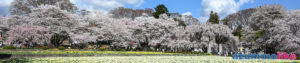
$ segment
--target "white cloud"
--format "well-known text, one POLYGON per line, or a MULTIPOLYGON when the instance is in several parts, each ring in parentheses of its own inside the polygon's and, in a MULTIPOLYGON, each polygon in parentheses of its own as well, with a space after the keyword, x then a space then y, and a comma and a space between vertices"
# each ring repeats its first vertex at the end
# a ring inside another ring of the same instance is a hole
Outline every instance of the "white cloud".
POLYGON ((14 0, 1 0, 1 2, 0 6, 2 7, 6 6, 10 6, 10 3, 14 0))
POLYGON ((13 0, 1 0, 0 9, 0 16, 7 15, 9 15, 9 7, 11 3, 13 0))
POLYGON ((233 1, 235 0, 202 0, 202 3, 201 7, 202 5, 201 13, 199 19, 202 23, 206 22, 208 20, 210 12, 212 11, 217 12, 220 17, 223 18, 232 13, 234 13, 239 10, 240 6, 241 6, 246 3, 251 2, 253 2, 253 0, 241 0, 238 2, 233 1))
POLYGON ((145 1, 143 0, 71 0, 71 2, 75 4, 75 5, 81 9, 94 10, 98 10, 107 11, 118 7, 123 6, 126 4, 134 5, 139 6, 145 1))
POLYGON ((192 13, 190 12, 186 12, 181 15, 192 15, 192 13))
MULTIPOLYGON (((107 12, 107 11, 112 9, 115 8, 122 6, 124 6, 126 4, 132 5, 139 6, 143 3, 144 3, 144 0, 69 0, 73 3, 79 8, 82 9, 93 10, 97 10, 107 12)), ((4 15, 8 13, 8 8, 10 5, 10 3, 14 0, 1 0, 0 9, 1 7, 0 11, 0 15, 4 15)))

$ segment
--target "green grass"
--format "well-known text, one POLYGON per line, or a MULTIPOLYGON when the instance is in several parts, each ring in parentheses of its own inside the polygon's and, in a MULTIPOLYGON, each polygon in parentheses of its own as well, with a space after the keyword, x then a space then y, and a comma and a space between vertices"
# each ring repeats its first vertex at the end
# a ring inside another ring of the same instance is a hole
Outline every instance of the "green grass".
POLYGON ((16 47, 12 46, 7 46, 3 47, 3 49, 16 49, 16 47))
POLYGON ((37 58, 16 58, 6 59, 0 60, 0 63, 4 63, 8 62, 17 63, 21 62, 24 63, 28 62, 29 63, 275 63, 293 63, 300 62, 299 60, 281 60, 275 59, 277 60, 271 59, 266 59, 262 60, 258 59, 253 60, 246 59, 248 60, 238 60, 232 59, 232 57, 213 56, 103 56, 99 57, 55 57, 37 58))
POLYGON ((163 54, 180 54, 178 53, 170 53, 160 52, 156 52, 140 51, 71 51, 73 50, 69 51, 71 50, 63 51, 52 51, 44 50, 42 51, 0 51, 0 54, 5 54, 20 55, 65 55, 63 54, 72 55, 90 55, 105 54, 114 54, 129 55, 135 55, 133 54, 140 55, 153 55, 158 54, 156 55, 163 54))
POLYGON ((299 60, 281 60, 275 59, 277 60, 270 59, 266 59, 262 60, 258 59, 251 60, 247 59, 241 60, 235 60, 231 58, 233 57, 225 57, 221 56, 209 55, 205 53, 193 52, 162 52, 142 51, 106 51, 88 50, 68 49, 64 50, 50 49, 46 50, 28 49, 17 49, 15 50, 0 50, 0 54, 10 54, 18 56, 17 57, 17 58, 13 57, 8 59, 0 59, 0 63, 27 63, 25 62, 32 63, 221 63, 267 63, 282 62, 289 63, 300 62, 299 60), (35 55, 50 55, 51 57, 45 56, 47 57, 43 58, 40 56, 35 57, 35 55), (25 57, 21 58, 19 57, 23 55, 31 55, 34 57, 25 57), (83 56, 75 57, 73 55, 91 55, 93 56, 83 56), (71 55, 69 56, 59 56, 61 55, 71 55), (188 54, 195 54, 193 55, 186 55, 188 54), (105 55, 101 56, 103 53, 105 55), (107 54, 109 56, 105 56, 107 54), (100 56, 97 56, 97 55, 101 55, 100 56), (96 56, 94 56, 92 55, 96 55, 96 56))
POLYGON ((64 50, 52 49, 42 50, 44 49, 22 49, 6 50, 1 50, 0 48, 0 54, 4 54, 21 55, 84 55, 82 56, 87 55, 100 55, 104 54, 105 56, 105 54, 112 55, 211 55, 203 52, 165 52, 149 51, 100 51, 93 49, 85 49, 81 50, 77 49, 68 49, 64 50))

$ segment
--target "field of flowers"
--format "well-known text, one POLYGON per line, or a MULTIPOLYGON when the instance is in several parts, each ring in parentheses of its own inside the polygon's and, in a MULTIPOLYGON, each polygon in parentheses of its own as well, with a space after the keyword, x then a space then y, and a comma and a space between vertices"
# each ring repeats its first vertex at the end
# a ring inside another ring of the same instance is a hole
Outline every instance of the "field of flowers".
POLYGON ((290 63, 299 63, 300 61, 298 60, 271 60, 267 59, 263 60, 256 59, 258 60, 235 60, 230 57, 214 56, 103 56, 101 57, 55 57, 37 58, 24 58, 10 59, 0 60, 2 63, 10 62, 15 63, 21 62, 36 63, 275 63, 279 62, 290 63))

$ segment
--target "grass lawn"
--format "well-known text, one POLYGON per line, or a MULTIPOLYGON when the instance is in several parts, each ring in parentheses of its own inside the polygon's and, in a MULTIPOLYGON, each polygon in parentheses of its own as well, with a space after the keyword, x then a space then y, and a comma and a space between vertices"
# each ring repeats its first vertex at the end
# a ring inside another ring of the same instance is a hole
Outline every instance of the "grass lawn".
POLYGON ((9 62, 16 63, 20 62, 37 63, 280 63, 296 63, 300 62, 299 60, 280 60, 266 59, 262 60, 258 59, 252 60, 238 60, 232 59, 232 57, 213 56, 103 56, 99 57, 55 57, 37 58, 16 58, 6 59, 0 60, 0 63, 2 62, 4 63, 9 62))
POLYGON ((0 49, 0 54, 4 54, 19 55, 183 55, 181 54, 188 55, 188 54, 195 55, 209 55, 207 54, 202 52, 201 54, 200 52, 195 54, 195 52, 191 53, 179 53, 163 52, 147 51, 104 51, 90 50, 86 50, 70 49, 62 50, 52 49, 46 50, 30 49, 20 49, 10 50, 6 50, 0 49))
POLYGON ((167 54, 165 55, 172 54, 180 54, 178 53, 171 53, 159 52, 155 52, 139 51, 71 51, 73 50, 59 51, 60 50, 56 51, 51 51, 44 50, 40 51, 0 51, 0 54, 5 54, 20 55, 65 55, 63 54, 68 55, 90 55, 105 54, 114 54, 129 55, 135 54, 140 55, 138 54, 143 55, 152 55, 167 54))
POLYGON ((191 55, 183 53, 172 53, 162 52, 142 51, 106 51, 86 50, 79 50, 75 49, 59 50, 53 49, 47 50, 27 49, 6 50, 1 50, 0 48, 0 54, 9 54, 14 56, 16 57, 12 57, 4 59, 0 59, 0 63, 22 63, 26 62, 31 63, 272 63, 276 62, 293 63, 300 63, 300 61, 298 60, 281 60, 275 59, 277 60, 271 59, 263 59, 265 60, 258 59, 252 60, 254 59, 240 60, 232 59, 232 57, 217 56, 213 55, 208 55, 203 53, 195 54, 191 54, 191 55), (27 56, 33 56, 31 57, 25 57, 27 56), (49 55, 47 56, 42 56, 44 55, 49 55), (68 56, 63 56, 65 55, 70 55, 68 56), (78 55, 80 56, 75 56, 78 55))

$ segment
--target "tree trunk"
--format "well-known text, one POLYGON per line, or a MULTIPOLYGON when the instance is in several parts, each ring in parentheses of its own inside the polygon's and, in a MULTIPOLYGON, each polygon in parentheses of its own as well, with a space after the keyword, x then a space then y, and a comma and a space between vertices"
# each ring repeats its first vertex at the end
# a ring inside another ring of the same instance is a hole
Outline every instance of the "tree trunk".
POLYGON ((222 50, 222 44, 219 44, 219 54, 223 54, 222 53, 223 48, 222 50))
POLYGON ((208 48, 207 53, 210 54, 211 54, 211 45, 209 41, 208 46, 208 48))

